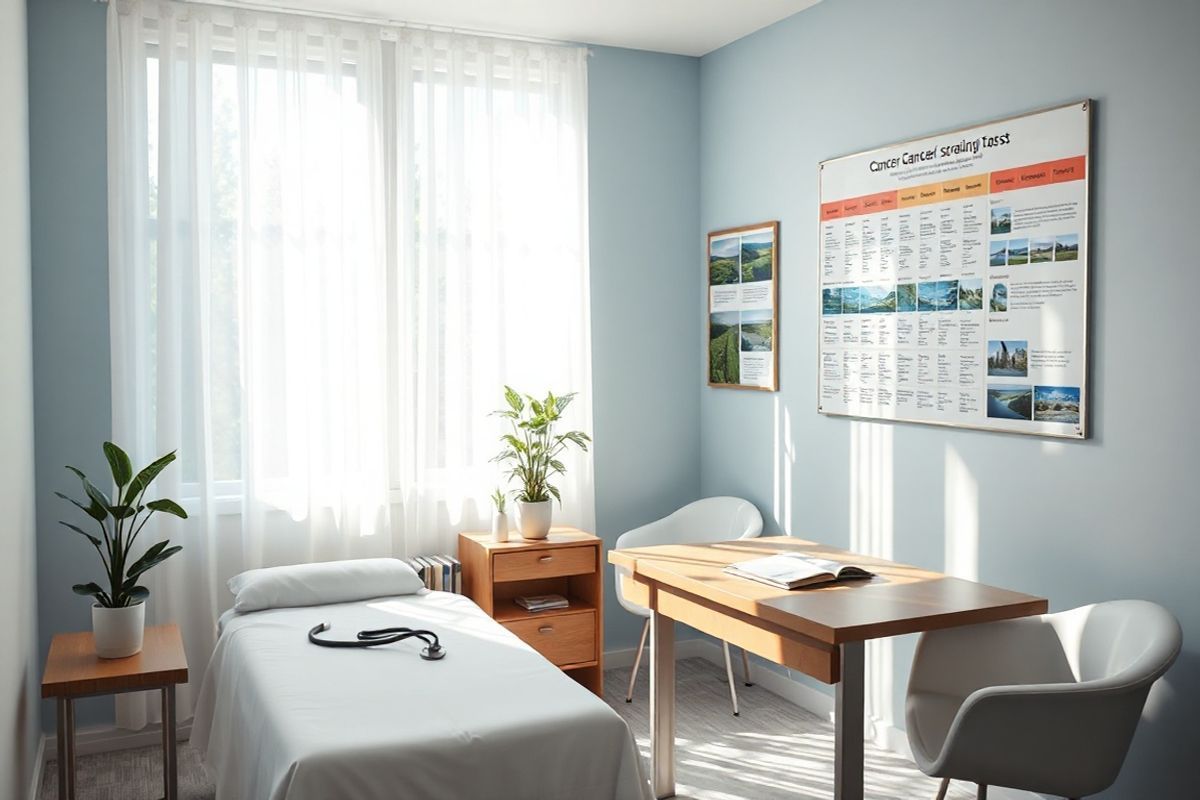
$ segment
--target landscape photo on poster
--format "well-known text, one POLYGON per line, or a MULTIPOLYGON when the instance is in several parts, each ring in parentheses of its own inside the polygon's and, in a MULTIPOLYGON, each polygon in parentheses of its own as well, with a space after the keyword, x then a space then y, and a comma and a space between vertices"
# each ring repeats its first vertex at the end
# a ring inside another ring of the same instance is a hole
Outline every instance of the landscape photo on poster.
POLYGON ((710 332, 709 353, 710 357, 709 376, 711 382, 737 384, 740 378, 739 338, 740 334, 740 311, 724 311, 710 314, 710 332))
POLYGON ((995 312, 1007 312, 1007 286, 1003 283, 997 283, 993 285, 989 305, 990 311, 995 312))
POLYGON ((1031 386, 997 384, 987 386, 987 416, 991 418, 1006 419, 1030 420, 1032 409, 1032 391, 1031 386))
POLYGON ((772 274, 774 239, 772 232, 766 231, 746 235, 741 237, 741 279, 743 283, 770 280, 774 278, 772 274))
POLYGON ((1076 387, 1042 386, 1034 386, 1034 420, 1039 421, 1078 425, 1080 420, 1080 389, 1076 387))
POLYGON ((993 241, 990 249, 989 262, 989 266, 1005 266, 1007 263, 1007 240, 1000 239, 993 241))
POLYGON ((750 310, 741 312, 740 325, 741 352, 771 352, 773 343, 773 314, 769 308, 759 310, 750 310))
POLYGON ((960 279, 958 283, 958 310, 981 310, 983 306, 983 278, 973 278, 971 279, 960 279))
POLYGON ((859 288, 858 296, 859 304, 859 313, 887 313, 896 311, 896 294, 894 288, 890 286, 865 286, 859 288))
POLYGON ((1057 237, 1055 243, 1055 253, 1054 258, 1055 262, 1070 261, 1078 260, 1079 244, 1079 239, 1078 234, 1064 234, 1057 237))
POLYGON ((988 344, 987 371, 988 376, 1001 377, 1026 377, 1028 372, 1028 342, 1024 340, 990 340, 988 344))
POLYGON ((709 279, 710 285, 719 285, 736 284, 740 282, 741 265, 740 260, 740 237, 736 236, 713 239, 710 245, 709 264, 709 279))
POLYGON ((826 315, 842 313, 842 296, 841 289, 837 287, 823 289, 822 299, 822 314, 826 315))
POLYGON ((1008 266, 1021 265, 1029 264, 1029 240, 1025 238, 1008 240, 1007 247, 1008 258, 1007 262, 1008 266))

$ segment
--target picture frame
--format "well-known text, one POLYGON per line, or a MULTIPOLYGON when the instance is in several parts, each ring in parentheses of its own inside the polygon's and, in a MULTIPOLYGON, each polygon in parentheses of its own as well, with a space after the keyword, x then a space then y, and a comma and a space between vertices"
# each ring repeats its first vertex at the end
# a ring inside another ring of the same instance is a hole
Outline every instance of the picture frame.
POLYGON ((705 278, 708 289, 708 336, 706 345, 707 383, 712 388, 730 388, 774 392, 779 389, 779 220, 711 231, 706 238, 705 278))

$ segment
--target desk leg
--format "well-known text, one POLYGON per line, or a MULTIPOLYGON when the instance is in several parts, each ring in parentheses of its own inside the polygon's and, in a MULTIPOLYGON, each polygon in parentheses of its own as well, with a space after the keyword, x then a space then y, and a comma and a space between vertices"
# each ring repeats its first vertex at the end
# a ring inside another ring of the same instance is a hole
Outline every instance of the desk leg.
POLYGON ((674 754, 675 734, 675 683, 674 620, 653 611, 651 618, 651 650, 650 693, 652 790, 655 798, 666 798, 675 796, 674 754))
POLYGON ((862 800, 864 793, 864 686, 865 658, 863 641, 841 644, 841 679, 836 685, 835 708, 835 765, 834 800, 862 800))
POLYGON ((162 689, 162 723, 164 766, 164 794, 165 800, 178 800, 177 750, 177 732, 175 694, 175 688, 173 684, 162 689))
POLYGON ((57 702, 57 756, 58 778, 58 795, 60 800, 74 800, 75 760, 75 743, 74 702, 72 698, 60 697, 57 702))

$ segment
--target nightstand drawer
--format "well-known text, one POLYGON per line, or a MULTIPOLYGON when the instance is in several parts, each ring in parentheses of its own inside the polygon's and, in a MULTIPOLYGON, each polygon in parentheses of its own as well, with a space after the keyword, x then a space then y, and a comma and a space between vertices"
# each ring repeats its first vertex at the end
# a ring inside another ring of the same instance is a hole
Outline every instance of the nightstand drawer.
POLYGON ((543 617, 502 623, 507 628, 533 647, 554 664, 559 666, 587 662, 595 660, 595 613, 590 612, 543 617))
POLYGON ((575 547, 563 547, 551 549, 496 553, 493 557, 493 582, 505 582, 586 574, 597 572, 597 549, 589 546, 575 547))

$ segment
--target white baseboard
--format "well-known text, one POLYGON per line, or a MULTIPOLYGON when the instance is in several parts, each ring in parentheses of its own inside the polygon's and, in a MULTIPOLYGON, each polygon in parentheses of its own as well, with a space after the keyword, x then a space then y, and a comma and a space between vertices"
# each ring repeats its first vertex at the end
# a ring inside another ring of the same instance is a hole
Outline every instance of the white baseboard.
POLYGON ((34 764, 29 789, 26 796, 29 800, 39 800, 40 791, 45 762, 46 736, 40 735, 35 755, 34 764))
MULTIPOLYGON (((752 667, 752 682, 822 719, 832 719, 835 698, 792 679, 785 674, 766 668, 756 661, 752 667)), ((906 733, 892 725, 867 722, 868 739, 877 746, 911 760, 912 756, 906 733)), ((698 638, 676 642, 676 660, 697 657, 703 658, 724 669, 724 656, 722 648, 714 641, 706 638, 698 638)), ((1041 795, 1002 787, 989 787, 989 796, 999 800, 1045 800, 1041 795)), ((619 668, 632 666, 636 652, 636 648, 605 653, 605 668, 619 668)))
MULTIPOLYGON (((77 756, 97 754, 162 744, 162 729, 160 725, 150 725, 139 731, 124 730, 113 726, 97 726, 78 730, 75 739, 77 756)), ((43 737, 44 750, 40 761, 44 763, 57 758, 57 735, 47 735, 43 737)), ((186 741, 190 737, 191 721, 179 725, 178 742, 186 741)))

